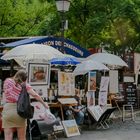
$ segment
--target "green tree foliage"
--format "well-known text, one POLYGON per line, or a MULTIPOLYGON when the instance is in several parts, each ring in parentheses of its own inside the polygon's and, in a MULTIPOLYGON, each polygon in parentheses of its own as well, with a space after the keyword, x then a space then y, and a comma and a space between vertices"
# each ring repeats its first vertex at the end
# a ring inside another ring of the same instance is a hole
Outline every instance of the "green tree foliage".
POLYGON ((4 37, 11 36, 21 36, 38 35, 38 32, 41 24, 46 16, 45 13, 46 15, 47 10, 46 10, 49 5, 47 2, 43 3, 37 0, 36 1, 32 0, 0 0, 0 36, 4 37))
MULTIPOLYGON (((129 51, 135 51, 140 52, 140 14, 140 0, 70 0, 71 4, 70 3, 70 8, 68 12, 64 13, 64 18, 68 20, 69 23, 68 30, 65 30, 65 38, 68 38, 76 42, 80 45, 86 48, 98 48, 103 46, 100 44, 105 44, 104 46, 107 51, 119 54, 123 54, 126 50, 129 51)), ((41 36, 46 35, 61 36, 61 27, 62 13, 57 12, 56 6, 55 4, 55 0, 0 0, 1 5, 0 6, 0 37, 21 36, 37 36, 35 35, 41 36)))
POLYGON ((81 1, 73 0, 72 3, 73 4, 70 10, 70 21, 69 21, 71 25, 68 34, 69 37, 78 42, 83 46, 87 48, 90 47, 94 48, 95 47, 100 47, 102 42, 104 43, 102 44, 106 44, 107 48, 106 48, 108 51, 120 54, 120 53, 123 54, 126 50, 131 51, 138 51, 139 49, 139 43, 140 39, 139 32, 140 8, 139 10, 140 5, 140 1, 138 0, 137 1, 133 0, 103 0, 105 1, 99 0, 83 0, 81 1), (74 23, 75 21, 75 25, 79 25, 73 27, 74 23))

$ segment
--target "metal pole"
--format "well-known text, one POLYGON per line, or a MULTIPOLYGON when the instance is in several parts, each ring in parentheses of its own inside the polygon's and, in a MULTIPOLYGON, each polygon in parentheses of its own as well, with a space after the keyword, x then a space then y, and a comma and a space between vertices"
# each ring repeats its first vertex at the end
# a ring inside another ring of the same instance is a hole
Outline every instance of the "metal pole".
POLYGON ((65 53, 65 42, 63 41, 65 41, 64 37, 65 25, 65 17, 64 16, 65 12, 67 12, 69 10, 70 2, 69 0, 55 0, 56 2, 56 6, 58 11, 60 12, 61 16, 61 31, 60 29, 61 33, 61 46, 60 51, 63 53, 65 53))
POLYGON ((65 53, 64 42, 64 32, 65 28, 64 30, 65 21, 64 16, 64 12, 61 12, 61 25, 62 23, 61 28, 61 39, 62 37, 61 44, 61 52, 64 53, 65 53))

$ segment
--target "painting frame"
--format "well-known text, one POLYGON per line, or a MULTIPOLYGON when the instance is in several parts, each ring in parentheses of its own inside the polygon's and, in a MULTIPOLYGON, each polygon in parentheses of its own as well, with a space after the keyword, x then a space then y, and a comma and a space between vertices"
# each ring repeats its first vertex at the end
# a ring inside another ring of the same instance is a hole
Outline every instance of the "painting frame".
POLYGON ((93 91, 87 91, 86 98, 87 96, 87 106, 93 106, 91 105, 95 106, 95 92, 93 91))
POLYGON ((70 137, 80 135, 80 132, 76 122, 75 119, 71 119, 73 120, 66 120, 62 121, 62 124, 63 126, 67 137, 70 137))
MULTIPOLYGON (((44 85, 33 85, 32 87, 35 92, 39 94, 39 96, 43 98, 44 100, 48 100, 48 86, 44 85)), ((33 99, 35 98, 31 96, 30 98, 33 99)))
POLYGON ((58 71, 58 95, 61 96, 74 96, 75 94, 75 79, 74 74, 70 72, 66 72, 58 71))
POLYGON ((50 73, 50 64, 46 63, 28 63, 28 81, 30 85, 49 85, 50 73))
POLYGON ((88 74, 88 91, 96 91, 96 78, 97 72, 95 71, 90 71, 88 74))
POLYGON ((107 104, 107 98, 109 85, 110 80, 109 82, 110 78, 107 76, 102 76, 101 79, 100 87, 98 99, 98 104, 102 106, 106 106, 107 104))

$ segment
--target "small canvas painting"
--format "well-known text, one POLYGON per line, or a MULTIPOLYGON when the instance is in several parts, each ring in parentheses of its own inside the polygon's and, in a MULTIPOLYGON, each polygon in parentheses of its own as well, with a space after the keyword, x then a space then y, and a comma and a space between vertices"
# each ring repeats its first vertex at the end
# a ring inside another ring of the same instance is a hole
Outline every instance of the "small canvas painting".
POLYGON ((75 120, 66 120, 62 121, 62 123, 64 127, 64 129, 66 133, 67 137, 75 136, 80 135, 80 133, 77 125, 75 120))

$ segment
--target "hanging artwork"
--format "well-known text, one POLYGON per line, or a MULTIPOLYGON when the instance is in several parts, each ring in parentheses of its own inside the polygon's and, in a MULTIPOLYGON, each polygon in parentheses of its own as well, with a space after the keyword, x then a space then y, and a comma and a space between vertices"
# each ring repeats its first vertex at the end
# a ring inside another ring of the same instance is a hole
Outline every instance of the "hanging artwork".
POLYGON ((100 91, 99 94, 99 105, 103 106, 107 105, 107 92, 105 91, 100 91))
POLYGON ((99 93, 98 104, 102 106, 108 105, 107 104, 107 97, 108 91, 109 81, 109 77, 107 77, 103 76, 101 79, 101 81, 99 93))
POLYGON ((50 72, 49 74, 50 69, 50 65, 46 63, 29 63, 28 66, 28 76, 29 74, 28 78, 28 82, 32 85, 48 85, 49 83, 49 79, 50 75, 49 77, 50 72))
MULTIPOLYGON (((48 88, 47 90, 48 86, 44 85, 33 85, 32 87, 35 91, 36 92, 44 99, 48 100, 48 88)), ((32 95, 31 98, 33 98, 32 95)))
POLYGON ((90 106, 95 105, 95 92, 93 91, 88 91, 86 95, 87 99, 87 106, 90 106))
POLYGON ((96 72, 89 72, 88 75, 88 91, 96 91, 96 72))
POLYGON ((72 73, 58 72, 58 94, 64 96, 62 95, 67 96, 75 95, 75 81, 74 74, 72 73))

